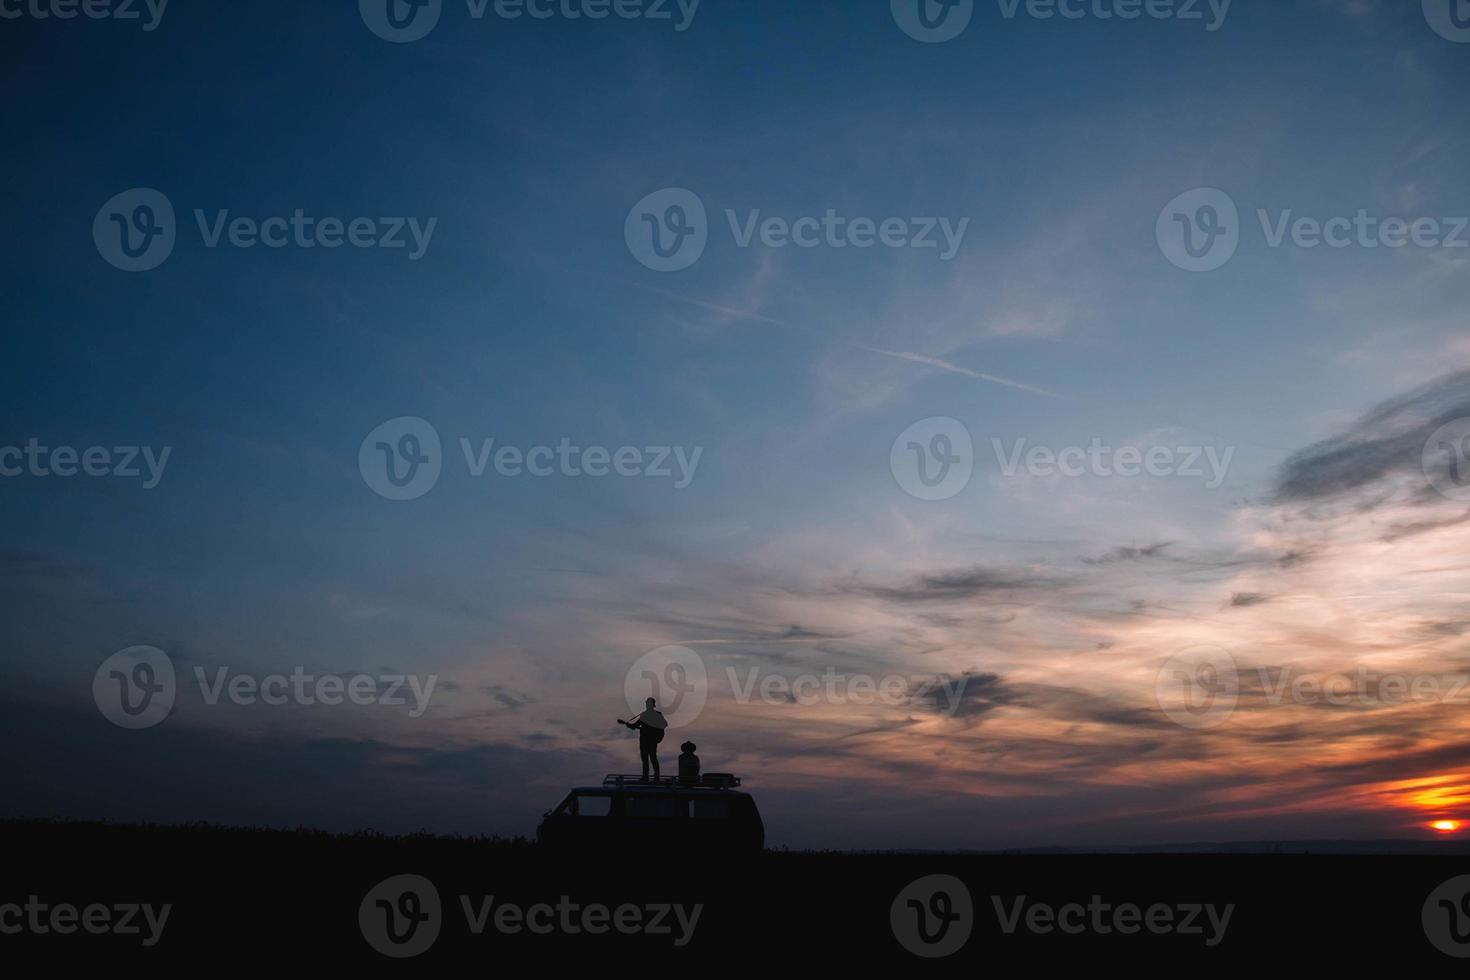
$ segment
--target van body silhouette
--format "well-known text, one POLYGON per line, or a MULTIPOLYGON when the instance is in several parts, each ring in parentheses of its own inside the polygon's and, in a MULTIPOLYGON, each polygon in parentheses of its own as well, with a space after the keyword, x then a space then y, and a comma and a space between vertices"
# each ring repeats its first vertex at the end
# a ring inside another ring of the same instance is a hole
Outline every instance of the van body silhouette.
POLYGON ((647 781, 636 775, 608 775, 600 786, 574 787, 556 808, 546 813, 537 831, 538 843, 551 849, 586 851, 649 853, 645 848, 674 846, 693 856, 715 852, 760 852, 764 846, 764 825, 752 796, 736 789, 741 780, 728 774, 707 773, 694 786, 670 777, 647 781))

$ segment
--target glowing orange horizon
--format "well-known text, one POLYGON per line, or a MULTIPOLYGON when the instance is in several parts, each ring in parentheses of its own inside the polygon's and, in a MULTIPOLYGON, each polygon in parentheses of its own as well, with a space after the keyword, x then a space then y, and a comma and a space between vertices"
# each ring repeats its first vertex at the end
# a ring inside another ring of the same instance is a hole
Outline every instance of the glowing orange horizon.
POLYGON ((1463 825, 1460 820, 1443 819, 1434 821, 1430 825, 1431 828, 1442 833, 1449 833, 1459 830, 1463 825))

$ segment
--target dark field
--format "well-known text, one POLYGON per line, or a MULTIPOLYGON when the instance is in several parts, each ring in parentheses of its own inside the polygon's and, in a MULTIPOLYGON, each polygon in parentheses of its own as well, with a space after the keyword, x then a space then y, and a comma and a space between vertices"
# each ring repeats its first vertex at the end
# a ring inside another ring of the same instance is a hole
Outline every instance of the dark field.
MULTIPOLYGON (((1458 964, 1432 945, 1421 913, 1432 890, 1453 876, 1470 873, 1470 856, 1451 852, 1418 854, 856 854, 773 852, 731 862, 695 854, 620 855, 601 863, 569 862, 524 841, 431 837, 336 836, 314 832, 40 822, 2 822, 5 866, 0 904, 0 949, 38 952, 48 961, 157 962, 283 967, 337 965, 497 969, 526 958, 551 966, 571 962, 628 970, 645 961, 657 969, 705 969, 706 964, 787 971, 798 966, 986 968, 997 963, 1190 967, 1226 964, 1277 969, 1290 964, 1324 968, 1382 962, 1449 970, 1458 964), (965 884, 970 904, 947 882, 945 898, 909 891, 894 921, 890 909, 910 883, 929 875, 949 875, 965 884), (379 885, 400 874, 430 881, 439 906, 421 883, 379 885), (946 957, 923 959, 908 951, 899 934, 918 950, 956 949, 946 957), (374 947, 421 951, 397 964, 374 947), (916 937, 921 908, 932 945, 916 937), (390 908, 401 945, 386 940, 390 908)), ((1436 910, 1429 927, 1451 937, 1448 908, 1436 910)))

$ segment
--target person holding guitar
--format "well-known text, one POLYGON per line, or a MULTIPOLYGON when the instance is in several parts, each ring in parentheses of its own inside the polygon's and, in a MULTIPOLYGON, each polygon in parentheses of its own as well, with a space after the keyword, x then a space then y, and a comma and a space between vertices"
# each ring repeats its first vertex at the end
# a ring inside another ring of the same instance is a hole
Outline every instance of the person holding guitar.
POLYGON ((658 744, 662 741, 668 723, 663 714, 657 710, 655 699, 651 697, 646 700, 646 709, 631 721, 617 720, 621 724, 640 733, 639 748, 642 767, 643 780, 647 781, 651 762, 654 778, 658 779, 660 775, 660 767, 656 752, 658 744))

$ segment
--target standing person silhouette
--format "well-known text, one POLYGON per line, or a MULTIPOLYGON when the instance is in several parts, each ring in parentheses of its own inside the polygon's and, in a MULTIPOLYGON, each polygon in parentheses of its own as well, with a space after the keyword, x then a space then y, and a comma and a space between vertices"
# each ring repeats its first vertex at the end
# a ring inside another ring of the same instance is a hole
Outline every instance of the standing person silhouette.
POLYGON ((639 748, 643 781, 647 781, 651 762, 654 778, 658 779, 660 775, 660 767, 657 755, 657 746, 662 740, 668 723, 663 714, 657 710, 655 699, 651 697, 646 700, 646 709, 632 721, 619 721, 630 729, 639 731, 639 748))

